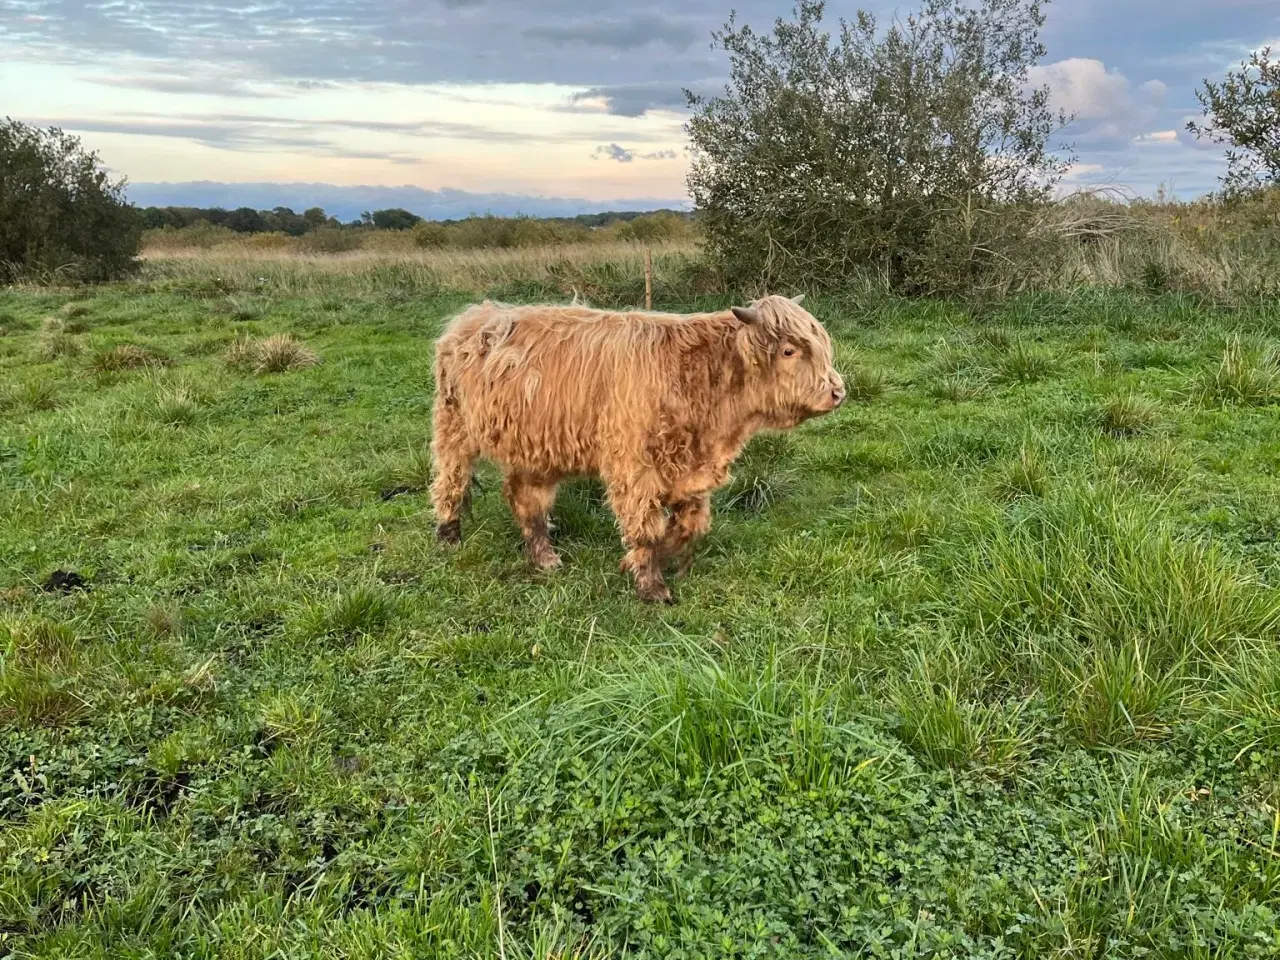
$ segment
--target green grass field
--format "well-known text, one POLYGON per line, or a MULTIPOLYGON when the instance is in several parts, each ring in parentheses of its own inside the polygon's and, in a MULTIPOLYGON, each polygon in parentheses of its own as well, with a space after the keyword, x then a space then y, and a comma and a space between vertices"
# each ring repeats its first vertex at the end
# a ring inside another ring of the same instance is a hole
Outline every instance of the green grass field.
POLYGON ((108 288, 92 296, 0 291, 0 957, 39 957, 1259 957, 1280 955, 1280 370, 1275 310, 1218 308, 1186 297, 1084 292, 976 307, 849 296, 806 301, 834 335, 853 403, 790 434, 757 438, 717 500, 715 526, 672 608, 644 608, 616 568, 621 546, 597 484, 569 484, 555 512, 564 569, 544 576, 527 568, 490 468, 459 552, 437 547, 427 498, 432 338, 465 297, 431 290, 299 292, 270 280, 246 290, 188 280, 108 288), (225 359, 235 342, 291 332, 320 362, 273 374, 225 359))

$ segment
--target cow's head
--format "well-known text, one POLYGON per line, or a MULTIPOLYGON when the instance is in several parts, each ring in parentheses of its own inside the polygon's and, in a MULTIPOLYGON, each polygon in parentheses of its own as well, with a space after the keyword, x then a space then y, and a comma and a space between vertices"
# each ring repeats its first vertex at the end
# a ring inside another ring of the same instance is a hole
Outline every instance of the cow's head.
POLYGON ((745 307, 732 307, 733 314, 743 325, 737 335, 738 348, 745 365, 745 386, 755 412, 774 428, 788 428, 812 417, 832 412, 842 404, 846 394, 842 378, 833 365, 833 349, 829 335, 817 320, 800 306, 801 297, 768 296, 745 307))

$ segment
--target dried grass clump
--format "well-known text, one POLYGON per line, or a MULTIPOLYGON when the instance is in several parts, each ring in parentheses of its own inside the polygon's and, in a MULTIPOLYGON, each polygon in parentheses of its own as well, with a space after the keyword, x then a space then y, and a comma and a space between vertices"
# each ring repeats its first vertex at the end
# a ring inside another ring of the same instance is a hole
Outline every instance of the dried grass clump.
POLYGON ((261 338, 238 338, 228 349, 225 356, 228 363, 233 366, 250 370, 255 373, 277 373, 316 365, 319 361, 318 355, 290 334, 283 333, 261 338))
POLYGON ((92 368, 98 372, 106 373, 140 369, 155 368, 166 366, 170 363, 169 359, 146 348, 133 344, 121 344, 96 354, 91 363, 92 368))
POLYGON ((75 335, 83 331, 83 325, 67 323, 58 317, 47 317, 42 322, 37 345, 38 354, 45 360, 50 360, 78 355, 83 349, 82 345, 75 335))

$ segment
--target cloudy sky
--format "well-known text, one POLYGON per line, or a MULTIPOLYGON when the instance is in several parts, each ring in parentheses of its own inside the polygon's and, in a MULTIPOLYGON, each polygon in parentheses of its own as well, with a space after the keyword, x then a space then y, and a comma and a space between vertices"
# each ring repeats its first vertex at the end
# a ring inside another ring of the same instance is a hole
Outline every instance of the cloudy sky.
MULTIPOLYGON (((709 46, 709 32, 723 21, 734 0, 231 0, 0 0, 0 114, 75 131, 132 181, 324 182, 585 198, 606 205, 621 198, 683 199, 685 165, 681 88, 716 89, 726 64, 709 46)), ((1050 52, 1036 78, 1052 85, 1059 104, 1078 117, 1066 134, 1078 153, 1076 181, 1101 180, 1150 194, 1162 182, 1185 196, 1212 189, 1220 166, 1217 152, 1192 144, 1181 130, 1196 109, 1194 90, 1201 77, 1218 75, 1262 44, 1280 40, 1280 0, 1056 0, 1044 36, 1050 52)), ((737 0, 740 17, 759 26, 790 10, 790 1, 737 0)), ((861 5, 886 19, 911 8, 884 0, 830 0, 829 16, 850 15, 861 5)))

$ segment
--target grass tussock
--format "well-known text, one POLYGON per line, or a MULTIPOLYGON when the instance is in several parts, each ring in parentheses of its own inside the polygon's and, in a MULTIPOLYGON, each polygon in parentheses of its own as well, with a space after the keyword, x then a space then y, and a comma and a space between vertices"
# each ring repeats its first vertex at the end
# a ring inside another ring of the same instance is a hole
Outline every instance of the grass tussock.
POLYGON ((797 489, 795 473, 785 468, 749 466, 736 472, 730 482, 717 493, 717 498, 724 508, 749 513, 762 513, 784 500, 797 489))
POLYGON ((161 423, 172 426, 184 426, 195 422, 201 414, 203 405, 197 389, 189 383, 181 381, 174 382, 158 382, 154 388, 151 407, 155 418, 161 423))
POLYGON ((959 374, 944 375, 929 381, 926 387, 928 395, 938 400, 950 403, 962 403, 974 401, 981 398, 985 392, 985 387, 981 382, 959 374))
POLYGON ((280 373, 313 366, 321 362, 317 354, 289 333, 281 333, 262 338, 237 338, 226 351, 225 357, 229 365, 259 374, 280 373))
POLYGON ((424 445, 412 450, 395 462, 390 472, 391 486, 385 490, 409 493, 427 490, 430 486, 433 473, 433 467, 430 446, 424 445))
POLYGON ((1219 361, 1201 373, 1196 383, 1196 393, 1203 402, 1215 404, 1264 405, 1274 402, 1280 395, 1280 368, 1272 354, 1245 346, 1239 335, 1235 334, 1229 338, 1219 361))
POLYGON ((59 401, 59 389, 56 381, 42 377, 37 377, 18 383, 10 384, 0 387, 0 411, 13 411, 17 413, 36 412, 43 412, 56 409, 59 401))
POLYGON ((1153 651, 1142 637, 1134 636, 1129 642, 1088 650, 1078 661, 1062 665, 1068 685, 1066 717, 1082 741, 1090 745, 1127 746, 1144 740, 1160 738, 1167 733, 1169 725, 1177 721, 1179 700, 1187 694, 1185 659, 1162 661, 1159 651, 1153 651))
POLYGON ((1044 496, 1049 483, 1049 470, 1046 458, 1037 446, 1023 446, 1016 459, 1002 467, 998 472, 995 483, 995 489, 998 496, 1010 500, 1026 497, 1038 498, 1044 496))
POLYGON ((95 353, 90 362, 90 368, 96 373, 111 373, 142 369, 152 369, 167 366, 171 361, 166 357, 148 348, 133 344, 121 344, 95 353))
POLYGON ((868 403, 878 399, 885 394, 887 387, 887 380, 881 371, 870 369, 861 365, 848 372, 844 378, 847 395, 847 399, 856 403, 868 403))
POLYGON ((1004 772, 1013 771, 1033 753, 1038 733, 1034 725, 1023 724, 1026 703, 989 703, 977 698, 965 698, 949 683, 914 679, 896 684, 890 695, 896 713, 897 733, 906 747, 926 765, 937 769, 979 767, 1004 772))
POLYGON ((72 301, 65 304, 59 310, 60 315, 68 320, 72 320, 90 315, 92 312, 92 308, 88 303, 72 301))
POLYGON ((38 357, 47 361, 78 356, 84 349, 83 344, 78 335, 84 332, 84 326, 55 317, 47 317, 42 321, 37 346, 38 357))
POLYGON ((1097 414, 1097 421, 1100 427, 1105 433, 1117 438, 1132 437, 1150 431, 1155 425, 1158 419, 1158 409, 1152 403, 1130 393, 1112 398, 1101 406, 1097 414))
POLYGON ((391 594, 378 584, 365 584, 346 590, 326 601, 310 605, 300 618, 301 630, 305 637, 316 639, 329 637, 351 639, 376 633, 387 627, 396 615, 397 605, 391 594))
POLYGON ((1103 441, 1096 447, 1094 455, 1101 476, 1112 486, 1130 486, 1163 492, 1172 491, 1186 482, 1190 473, 1190 466, 1185 455, 1180 452, 1175 445, 1166 440, 1154 443, 1135 444, 1103 441))
POLYGON ((1007 350, 997 361, 996 368, 997 377, 1005 383, 1018 384, 1031 384, 1052 376, 1057 370, 1058 362, 1052 353, 1040 345, 1018 340, 1011 344, 1007 350))
POLYGON ((929 368, 930 372, 943 378, 963 373, 971 367, 974 361, 971 351, 951 340, 940 339, 932 350, 929 359, 929 368))

